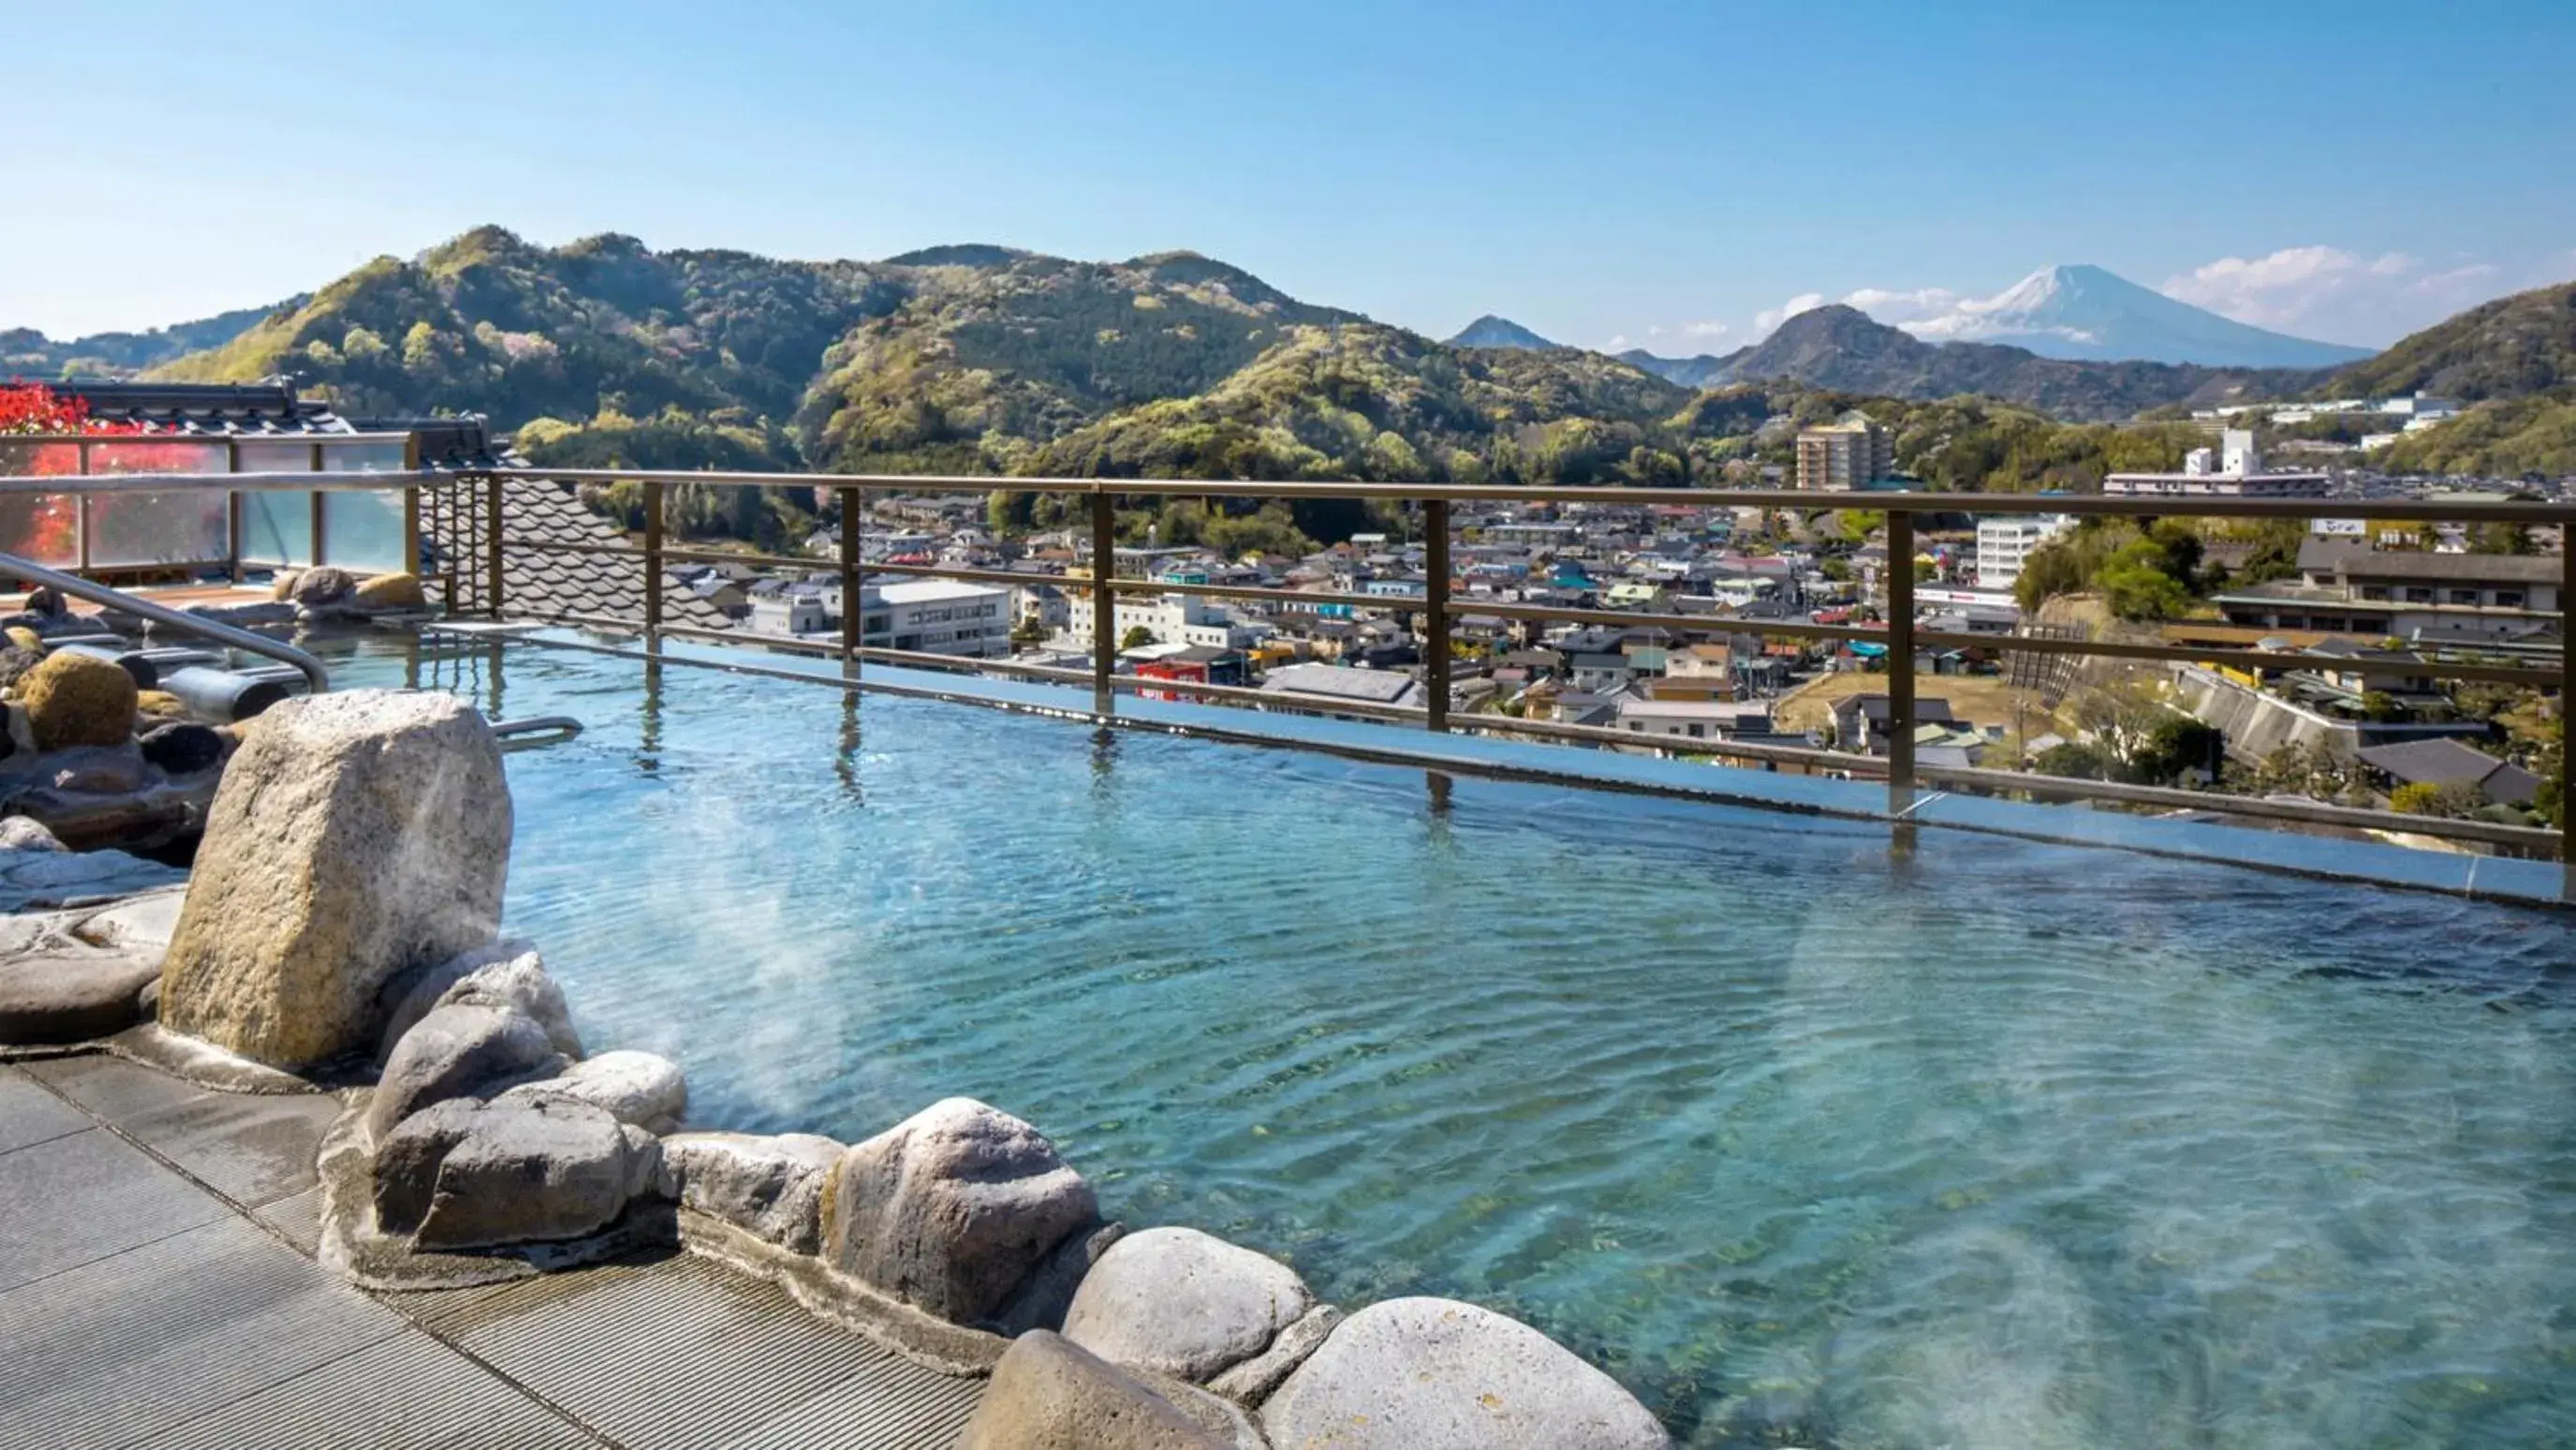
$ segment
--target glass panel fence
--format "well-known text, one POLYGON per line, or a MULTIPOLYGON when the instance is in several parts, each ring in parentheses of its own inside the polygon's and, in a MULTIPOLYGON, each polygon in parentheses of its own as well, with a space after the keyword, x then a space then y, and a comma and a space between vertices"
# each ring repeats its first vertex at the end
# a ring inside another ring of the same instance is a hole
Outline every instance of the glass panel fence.
MULTIPOLYGON (((246 564, 304 566, 312 563, 313 494, 307 491, 247 491, 240 494, 238 554, 246 564)), ((263 441, 245 441, 238 445, 239 471, 264 473, 313 471, 315 451, 310 441, 263 441)))
MULTIPOLYGON (((412 571, 417 562, 405 557, 405 501, 401 489, 367 493, 331 492, 322 495, 323 536, 320 557, 327 564, 363 572, 412 571)), ((334 444, 324 439, 323 471, 336 473, 400 471, 406 465, 406 445, 401 441, 334 444)))
MULTIPOLYGON (((75 566, 79 563, 78 500, 69 494, 0 494, 0 550, 37 563, 59 567, 75 566)), ((63 443, 13 443, 0 439, 0 475, 43 476, 78 474, 80 466, 78 445, 63 443)))
MULTIPOLYGON (((96 495, 84 500, 87 566, 97 568, 220 563, 228 558, 228 494, 212 489, 184 493, 96 495)), ((224 473, 230 469, 230 447, 221 440, 117 441, 90 444, 90 473, 224 473)))

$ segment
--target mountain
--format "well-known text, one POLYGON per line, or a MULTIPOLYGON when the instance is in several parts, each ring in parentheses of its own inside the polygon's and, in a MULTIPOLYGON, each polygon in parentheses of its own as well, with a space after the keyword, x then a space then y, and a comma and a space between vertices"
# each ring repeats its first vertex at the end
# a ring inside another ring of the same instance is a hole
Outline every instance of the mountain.
POLYGON ((196 351, 221 346, 272 315, 301 306, 308 298, 299 295, 273 307, 241 309, 141 333, 109 332, 58 342, 31 328, 0 330, 0 377, 58 378, 68 376, 125 377, 196 351))
POLYGON ((1485 314, 1447 341, 1449 346, 1463 348, 1493 348, 1539 350, 1554 348, 1557 344, 1514 322, 1493 314, 1485 314))
POLYGON ((2317 387, 2319 397, 2381 397, 2423 392, 2473 403, 2458 419, 2405 435, 2372 462, 2388 471, 2503 477, 2576 475, 2576 283, 2565 283, 2493 300, 2403 339, 2378 357, 2338 372, 2317 387))
POLYGON ((1632 349, 1616 354, 1620 360, 1684 387, 1699 388, 1710 386, 1720 379, 1726 360, 1715 356, 1703 354, 1688 358, 1661 358, 1642 349, 1632 349))
POLYGON ((2321 386, 2320 397, 2382 397, 2420 392, 2461 400, 2509 399, 2576 385, 2576 281, 2497 298, 2405 338, 2377 356, 2341 370, 2321 386))
POLYGON ((2061 265, 2037 270, 1996 297, 1965 302, 1947 315, 1908 325, 1908 330, 1930 341, 1999 343, 2021 347, 2042 357, 2069 360, 2130 360, 2240 368, 2325 368, 2370 357, 2370 350, 2296 338, 2240 323, 2138 285, 2095 265, 2061 265))
POLYGON ((2109 420, 2176 405, 2203 406, 2261 398, 2294 396, 2319 382, 2323 372, 2210 367, 2133 361, 2075 361, 2038 357, 2025 348, 1979 343, 1928 344, 1904 330, 1875 322, 1857 309, 1836 304, 1796 314, 1760 343, 1711 361, 1715 365, 1698 369, 1698 386, 1783 379, 1849 392, 1915 399, 1977 394, 2028 406, 2064 418, 2109 420))

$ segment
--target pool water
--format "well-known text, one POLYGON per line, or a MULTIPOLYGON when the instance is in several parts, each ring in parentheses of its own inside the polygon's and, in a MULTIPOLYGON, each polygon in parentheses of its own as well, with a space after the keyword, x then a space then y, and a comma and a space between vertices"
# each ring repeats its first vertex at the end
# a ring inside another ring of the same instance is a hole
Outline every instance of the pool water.
MULTIPOLYGON (((591 1046, 658 1050, 686 1066, 700 1125, 865 1137, 943 1095, 969 1094, 1035 1121, 1130 1224, 1190 1223, 1280 1257, 1346 1305, 1408 1292, 1460 1296, 1529 1319, 1627 1383, 1692 1446, 2539 1446, 2576 1441, 2576 1001, 2569 926, 2551 913, 1938 830, 1892 861, 1883 828, 1568 788, 1486 781, 809 686, 521 645, 417 669, 501 715, 571 714, 589 726, 577 743, 515 754, 510 927, 539 941, 591 1046)), ((339 684, 403 682, 406 663, 381 653, 337 662, 339 684)))

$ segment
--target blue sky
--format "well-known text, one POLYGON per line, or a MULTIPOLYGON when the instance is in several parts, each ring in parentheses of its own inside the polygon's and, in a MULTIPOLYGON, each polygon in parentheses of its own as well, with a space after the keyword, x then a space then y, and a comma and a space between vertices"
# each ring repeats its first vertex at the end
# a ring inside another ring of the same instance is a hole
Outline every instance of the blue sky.
POLYGON ((407 255, 482 221, 551 243, 612 229, 663 247, 723 245, 785 256, 862 258, 966 239, 1102 259, 1183 246, 1242 265, 1295 294, 1443 335, 1490 309, 1572 343, 1725 351, 1799 301, 1861 295, 1888 321, 1931 315, 2052 262, 2092 262, 2249 321, 2339 341, 2378 345, 2479 298, 2576 274, 2576 114, 2563 101, 2576 17, 2570 0, 2470 0, 2466 4, 1637 4, 957 5, 369 2, 246 19, 239 7, 124 2, 110 27, 80 5, 11 7, 12 214, 0 229, 0 322, 63 334, 165 323, 308 289, 380 253, 407 255))

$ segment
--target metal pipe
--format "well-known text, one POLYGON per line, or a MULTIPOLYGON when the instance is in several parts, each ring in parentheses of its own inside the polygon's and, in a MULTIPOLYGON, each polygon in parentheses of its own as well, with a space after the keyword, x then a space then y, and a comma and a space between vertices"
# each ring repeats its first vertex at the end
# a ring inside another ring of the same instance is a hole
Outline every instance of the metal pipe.
POLYGON ((121 640, 115 645, 55 641, 50 652, 79 654, 99 659, 118 666, 128 674, 139 691, 158 688, 160 674, 157 663, 121 640))
POLYGON ((43 566, 13 555, 0 554, 0 575, 13 576, 57 589, 61 593, 117 610, 172 629, 291 665, 305 677, 314 694, 329 689, 328 673, 319 659, 300 649, 254 632, 148 601, 70 573, 43 566))
POLYGON ((194 715, 229 723, 250 719, 288 698, 287 687, 277 679, 201 666, 191 666, 172 671, 162 679, 159 688, 181 700, 194 715))

